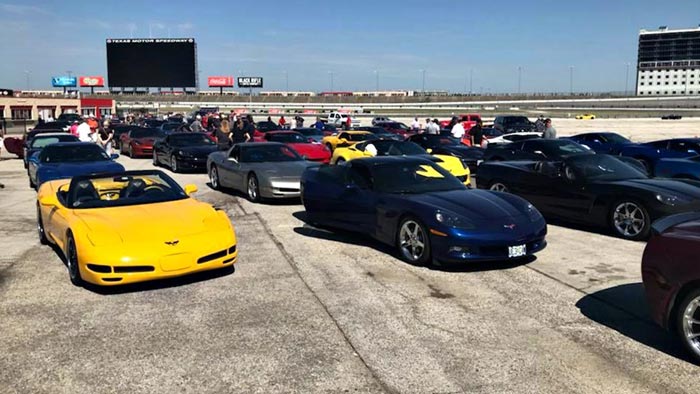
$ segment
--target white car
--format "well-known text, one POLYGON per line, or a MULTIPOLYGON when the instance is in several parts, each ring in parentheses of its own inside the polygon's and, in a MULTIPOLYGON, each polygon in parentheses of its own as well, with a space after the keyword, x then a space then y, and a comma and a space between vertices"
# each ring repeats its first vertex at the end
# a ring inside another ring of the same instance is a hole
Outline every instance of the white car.
POLYGON ((500 145, 529 139, 542 138, 541 133, 537 132, 521 132, 519 133, 514 133, 506 134, 483 141, 485 142, 481 145, 485 148, 489 145, 500 145))
POLYGON ((379 117, 374 117, 371 122, 373 126, 377 125, 378 123, 389 122, 394 122, 390 118, 382 116, 377 116, 379 117))

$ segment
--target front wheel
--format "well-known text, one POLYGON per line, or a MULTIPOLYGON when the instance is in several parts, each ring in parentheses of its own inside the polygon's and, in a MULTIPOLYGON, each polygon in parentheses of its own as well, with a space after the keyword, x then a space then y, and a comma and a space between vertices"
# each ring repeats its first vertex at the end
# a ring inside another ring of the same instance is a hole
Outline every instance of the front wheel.
POLYGON ((37 229, 40 243, 43 245, 47 245, 49 242, 47 237, 46 236, 45 230, 41 213, 41 209, 37 204, 37 229))
POLYGON ((497 181, 495 182, 494 182, 490 185, 489 190, 494 191, 507 193, 509 190, 507 186, 504 183, 497 181))
POLYGON ((131 158, 135 157, 133 155, 133 146, 131 145, 129 145, 128 150, 128 156, 131 158))
POLYGON ((675 316, 677 332, 685 347, 697 361, 700 361, 700 287, 690 292, 679 305, 675 316))
POLYGON ((625 200, 615 203, 610 213, 610 220, 611 226, 615 234, 625 239, 634 240, 642 240, 647 238, 650 232, 651 222, 648 212, 642 205, 634 201, 625 200))
POLYGON ((176 156, 172 155, 170 159, 170 166, 172 171, 176 173, 179 172, 178 163, 177 165, 177 160, 176 156))
POLYGON ((411 264, 420 266, 424 265, 429 261, 431 257, 430 240, 426 228, 418 219, 411 217, 406 217, 401 222, 397 236, 397 247, 402 258, 411 264))
POLYGON ((154 148, 152 160, 152 163, 154 167, 158 167, 159 165, 158 159, 157 157, 157 153, 154 148))
POLYGON ((82 278, 80 274, 79 263, 79 259, 77 250, 73 235, 69 233, 67 241, 66 261, 68 266, 69 276, 72 284, 76 286, 82 286, 83 282, 82 278))
POLYGON ((212 165, 209 172, 210 183, 212 188, 216 190, 220 190, 221 187, 219 177, 218 170, 216 166, 212 165))
POLYGON ((248 178, 247 187, 247 193, 248 197, 251 202, 259 202, 260 200, 259 183, 257 178, 255 174, 251 174, 248 178))
POLYGON ((341 165, 341 164, 345 163, 346 160, 344 158, 340 157, 336 160, 335 164, 337 165, 341 165))

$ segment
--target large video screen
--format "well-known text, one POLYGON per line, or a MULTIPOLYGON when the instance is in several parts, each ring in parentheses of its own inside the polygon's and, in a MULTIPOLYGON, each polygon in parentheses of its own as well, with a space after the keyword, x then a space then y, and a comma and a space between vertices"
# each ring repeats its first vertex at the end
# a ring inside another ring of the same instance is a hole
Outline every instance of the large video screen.
POLYGON ((196 87, 196 45, 194 39, 190 38, 183 39, 107 39, 106 43, 108 78, 108 86, 113 87, 153 87, 180 88, 196 87))

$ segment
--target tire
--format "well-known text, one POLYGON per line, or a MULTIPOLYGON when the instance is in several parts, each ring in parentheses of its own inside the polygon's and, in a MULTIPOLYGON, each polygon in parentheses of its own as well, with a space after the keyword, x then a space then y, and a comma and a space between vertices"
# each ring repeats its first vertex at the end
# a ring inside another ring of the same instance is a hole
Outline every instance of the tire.
POLYGON ((154 167, 158 167, 159 165, 157 157, 157 153, 155 149, 154 148, 153 153, 152 163, 154 167))
POLYGON ((177 158, 173 155, 171 155, 170 161, 170 165, 172 172, 177 173, 179 172, 179 169, 177 163, 177 158))
POLYGON ((620 200, 612 205, 609 215, 609 223, 610 227, 615 234, 621 238, 635 241, 647 239, 650 233, 651 225, 651 221, 648 212, 641 203, 631 200, 620 200))
POLYGON ((412 216, 408 216, 401 221, 396 235, 396 246, 402 259, 410 264, 418 266, 425 266, 431 259, 431 253, 429 233, 424 225, 416 218, 412 216))
POLYGON ((31 177, 29 177, 29 187, 36 190, 37 189, 37 185, 32 181, 31 177))
POLYGON ((499 181, 493 181, 489 186, 489 190, 494 191, 509 193, 509 189, 503 182, 499 181))
POLYGON ((252 172, 248 177, 246 185, 247 185, 246 189, 248 198, 251 202, 259 202, 261 199, 260 195, 259 184, 257 176, 252 172))
POLYGON ((128 148, 128 156, 131 158, 135 157, 133 155, 133 146, 130 144, 128 148))
POLYGON ((684 347, 686 348, 696 361, 700 362, 700 337, 689 338, 689 335, 700 334, 700 324, 693 323, 691 320, 697 321, 700 320, 700 288, 696 288, 687 295, 678 306, 676 310, 675 320, 677 333, 684 347))
POLYGON ((648 160, 643 158, 634 158, 638 161, 643 165, 646 170, 646 171, 649 176, 653 176, 653 167, 652 163, 648 160))
POLYGON ((78 253, 72 233, 69 233, 67 237, 66 248, 66 261, 68 268, 69 277, 72 284, 79 287, 84 283, 80 274, 78 253))
POLYGON ((328 143, 327 142, 326 146, 329 150, 330 152, 331 150, 331 154, 333 152, 333 148, 332 144, 328 143))
POLYGON ((344 158, 340 157, 336 160, 335 164, 338 165, 340 165, 346 162, 346 160, 344 158))
POLYGON ((220 185, 220 180, 217 167, 213 164, 210 168, 209 172, 209 176, 211 187, 215 190, 221 190, 222 188, 221 183, 220 185))
POLYGON ((48 245, 49 241, 47 237, 46 236, 41 213, 40 207, 41 206, 37 205, 37 229, 39 240, 42 245, 48 245))

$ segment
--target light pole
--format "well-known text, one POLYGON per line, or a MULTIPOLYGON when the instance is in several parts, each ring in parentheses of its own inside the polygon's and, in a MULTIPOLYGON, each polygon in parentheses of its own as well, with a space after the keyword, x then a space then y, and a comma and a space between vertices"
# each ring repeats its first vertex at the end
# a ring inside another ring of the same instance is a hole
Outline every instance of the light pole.
POLYGON ((624 93, 626 97, 628 94, 628 86, 629 72, 629 68, 631 64, 628 61, 626 64, 625 84, 625 89, 624 93))
POLYGON ((426 70, 424 69, 420 69, 422 70, 418 70, 422 73, 422 87, 421 91, 424 96, 425 94, 425 80, 426 70))
POLYGON ((469 91, 470 96, 473 92, 473 68, 470 68, 470 72, 469 91))
POLYGON ((521 81, 522 67, 520 66, 517 67, 518 75, 518 85, 517 92, 519 96, 521 93, 521 81))
POLYGON ((573 95, 574 90, 573 90, 574 66, 569 66, 570 76, 570 94, 573 95))
POLYGON ((375 78, 375 92, 378 92, 379 90, 379 75, 378 70, 374 70, 375 78))

